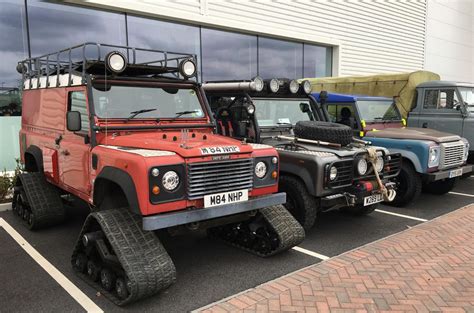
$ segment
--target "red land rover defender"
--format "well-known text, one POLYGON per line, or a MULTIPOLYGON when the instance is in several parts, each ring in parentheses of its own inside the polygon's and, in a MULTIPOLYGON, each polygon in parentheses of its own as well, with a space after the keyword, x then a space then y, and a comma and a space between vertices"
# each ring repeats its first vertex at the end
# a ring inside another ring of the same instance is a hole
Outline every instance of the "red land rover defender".
POLYGON ((63 195, 72 195, 89 203, 92 211, 86 220, 72 255, 72 265, 78 272, 120 306, 153 294, 175 282, 176 272, 171 259, 153 231, 166 228, 175 233, 184 229, 206 228, 211 234, 239 247, 262 256, 268 256, 292 248, 304 239, 304 230, 281 204, 285 202, 285 193, 277 193, 279 160, 276 150, 266 145, 250 144, 215 134, 215 124, 199 82, 190 79, 196 76, 196 64, 194 55, 92 43, 87 43, 77 46, 19 62, 17 69, 23 76, 24 85, 22 127, 20 134, 21 156, 26 172, 21 174, 15 189, 13 207, 15 213, 25 220, 29 228, 35 229, 60 222, 64 219, 63 195))

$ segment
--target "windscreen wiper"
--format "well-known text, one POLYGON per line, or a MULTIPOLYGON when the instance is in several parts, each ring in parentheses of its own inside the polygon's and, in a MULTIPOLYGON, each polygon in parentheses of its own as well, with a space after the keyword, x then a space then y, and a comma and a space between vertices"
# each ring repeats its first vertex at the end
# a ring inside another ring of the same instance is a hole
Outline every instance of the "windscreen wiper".
POLYGON ((135 117, 140 114, 150 112, 158 110, 156 108, 154 109, 143 109, 135 111, 130 112, 131 115, 127 118, 127 121, 134 118, 135 117))
POLYGON ((292 123, 284 122, 278 122, 277 125, 280 126, 285 126, 291 128, 293 128, 293 124, 292 123))
POLYGON ((176 119, 184 115, 196 113, 198 113, 201 111, 197 110, 187 110, 189 111, 185 111, 177 112, 175 113, 175 117, 172 118, 172 120, 176 119))

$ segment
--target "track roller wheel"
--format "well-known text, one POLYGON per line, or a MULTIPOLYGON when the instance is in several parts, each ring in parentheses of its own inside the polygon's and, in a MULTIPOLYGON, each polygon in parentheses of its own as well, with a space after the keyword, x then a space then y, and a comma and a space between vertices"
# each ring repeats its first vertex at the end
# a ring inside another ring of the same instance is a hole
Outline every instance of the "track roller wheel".
POLYGON ((105 290, 110 291, 114 288, 116 281, 116 274, 111 270, 107 268, 103 268, 101 271, 100 276, 101 285, 105 290))
POLYGON ((85 273, 87 269, 88 259, 85 253, 79 253, 77 256, 73 265, 74 270, 75 270, 80 273, 85 273))
POLYGON ((87 263, 87 274, 92 281, 94 282, 98 281, 98 280, 100 276, 101 268, 100 264, 96 261, 92 260, 89 260, 87 263))
POLYGON ((117 295, 120 299, 124 300, 128 297, 129 293, 128 288, 126 281, 123 277, 119 277, 116 279, 115 286, 115 290, 117 294, 117 295))

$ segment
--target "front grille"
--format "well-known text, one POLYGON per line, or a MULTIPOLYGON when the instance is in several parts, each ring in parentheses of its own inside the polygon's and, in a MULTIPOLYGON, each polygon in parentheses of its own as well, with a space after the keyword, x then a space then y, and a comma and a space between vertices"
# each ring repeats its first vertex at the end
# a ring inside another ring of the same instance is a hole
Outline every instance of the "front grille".
POLYGON ((442 169, 456 166, 460 165, 464 163, 463 159, 464 155, 465 144, 463 142, 457 141, 458 142, 443 143, 440 145, 441 149, 440 163, 439 168, 442 169))
MULTIPOLYGON (((351 160, 336 162, 331 165, 337 167, 337 178, 333 181, 328 181, 328 186, 332 188, 338 188, 351 185, 354 175, 354 163, 353 159, 349 159, 351 160)), ((330 165, 327 170, 326 177, 329 178, 329 173, 330 165)))
POLYGON ((238 159, 236 160, 231 160, 200 163, 191 163, 187 165, 188 177, 187 193, 189 200, 201 198, 205 195, 229 191, 244 189, 251 189, 253 186, 253 176, 254 170, 253 159, 238 159))
POLYGON ((386 155, 384 168, 383 175, 385 178, 394 176, 398 175, 399 172, 401 168, 402 162, 402 158, 401 154, 392 154, 387 156, 386 155))

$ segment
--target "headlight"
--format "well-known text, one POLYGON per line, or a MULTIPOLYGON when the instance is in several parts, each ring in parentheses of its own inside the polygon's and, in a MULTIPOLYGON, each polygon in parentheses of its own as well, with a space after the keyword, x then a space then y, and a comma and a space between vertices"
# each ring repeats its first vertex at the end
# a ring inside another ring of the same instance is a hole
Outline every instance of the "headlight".
POLYGON ((367 162, 365 158, 360 158, 357 164, 357 170, 359 175, 365 175, 367 172, 368 166, 367 162))
POLYGON ((255 106, 253 104, 249 104, 247 107, 247 110, 248 114, 252 115, 253 113, 254 115, 255 110, 255 106))
POLYGON ((254 77, 252 80, 254 84, 254 90, 258 92, 261 92, 264 88, 264 82, 262 78, 257 76, 258 77, 254 77))
POLYGON ((470 146, 468 142, 465 142, 465 147, 464 156, 463 160, 466 161, 468 159, 469 155, 469 150, 470 146))
POLYGON ((329 178, 332 182, 333 181, 337 178, 338 171, 336 167, 334 166, 333 165, 330 169, 329 178))
POLYGON ((382 156, 380 155, 378 155, 375 163, 375 167, 376 171, 380 173, 381 172, 382 172, 384 165, 384 160, 382 156))
POLYGON ((175 190, 178 186, 180 181, 179 176, 175 171, 167 171, 163 176, 162 180, 162 184, 165 189, 169 191, 175 190))
POLYGON ((267 172, 267 167, 265 163, 261 161, 257 163, 255 167, 255 175, 259 178, 264 178, 267 172))
POLYGON ((289 88, 290 92, 294 94, 298 92, 299 88, 299 83, 295 80, 291 80, 289 83, 289 88))
POLYGON ((187 59, 187 60, 182 61, 179 66, 179 70, 182 75, 186 78, 189 78, 195 76, 196 72, 196 64, 191 59, 187 59))
POLYGON ((430 168, 435 167, 439 165, 440 157, 440 147, 438 146, 432 146, 429 148, 429 152, 428 167, 430 168))
POLYGON ((277 157, 273 157, 272 159, 272 163, 275 164, 279 163, 278 162, 278 158, 277 157))
POLYGON ((270 80, 269 85, 270 90, 274 93, 278 92, 279 88, 279 82, 276 78, 270 80))
POLYGON ((302 84, 303 84, 303 89, 306 94, 310 94, 312 90, 311 84, 308 80, 304 80, 302 84))
POLYGON ((125 57, 121 52, 115 51, 111 51, 113 52, 108 53, 105 58, 106 65, 108 69, 116 73, 120 73, 124 71, 126 67, 127 62, 125 57))

